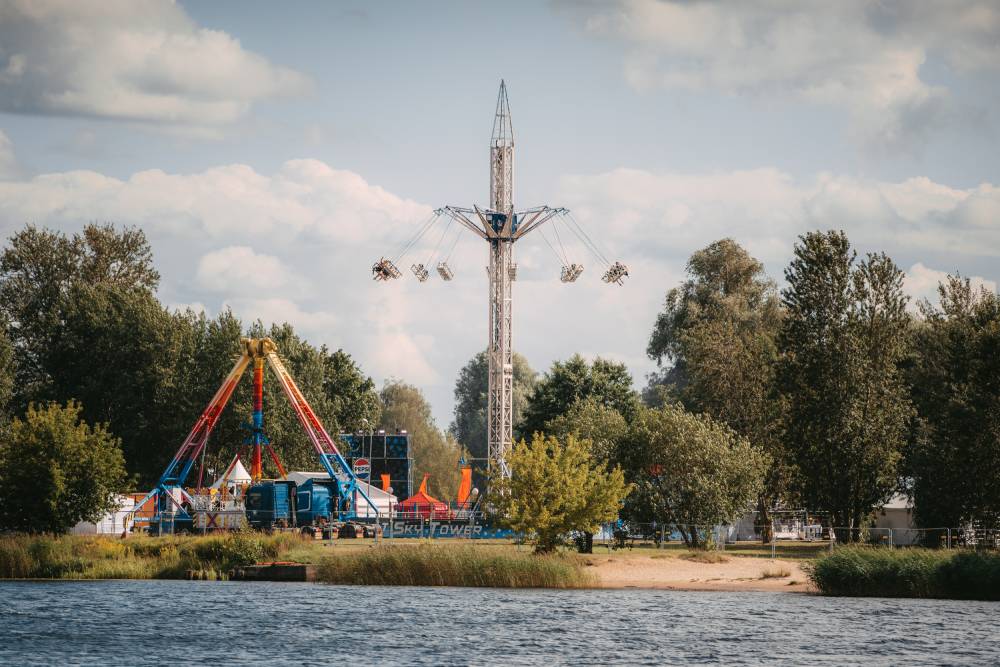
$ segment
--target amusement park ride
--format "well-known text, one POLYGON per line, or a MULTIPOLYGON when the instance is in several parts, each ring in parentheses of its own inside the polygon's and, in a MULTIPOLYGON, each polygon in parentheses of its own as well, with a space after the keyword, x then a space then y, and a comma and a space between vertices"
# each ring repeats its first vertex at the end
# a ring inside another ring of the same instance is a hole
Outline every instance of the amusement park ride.
MULTIPOLYGON (((311 408, 278 356, 276 344, 269 338, 255 339, 242 339, 242 352, 232 369, 162 474, 157 484, 133 509, 136 522, 149 521, 163 526, 163 522, 179 523, 193 519, 189 509, 197 503, 183 486, 205 447, 211 433, 245 370, 253 362, 254 406, 248 442, 252 446, 250 476, 255 483, 263 477, 263 449, 267 450, 282 478, 287 475, 263 430, 263 378, 265 361, 273 371, 315 450, 330 480, 335 480, 339 495, 337 508, 339 518, 350 519, 356 515, 356 497, 360 496, 377 514, 377 509, 358 481, 356 476, 311 408), (154 513, 144 518, 138 512, 150 501, 154 502, 154 513)), ((203 469, 199 474, 198 484, 201 485, 203 469)))
POLYGON ((575 235, 605 268, 602 278, 605 283, 622 285, 629 269, 620 262, 611 263, 566 208, 555 208, 543 205, 515 212, 513 206, 513 174, 514 140, 506 84, 501 80, 494 121, 490 150, 490 204, 486 208, 447 206, 435 210, 393 260, 383 257, 372 266, 374 280, 387 281, 402 277, 397 265, 437 221, 445 218, 449 221, 427 263, 413 263, 411 270, 420 283, 426 282, 430 273, 427 268, 455 221, 460 226, 448 253, 435 267, 442 280, 452 281, 454 274, 448 262, 463 228, 488 242, 490 248, 488 272, 489 278, 488 403, 487 429, 489 466, 498 466, 503 475, 511 475, 507 461, 512 441, 513 408, 512 282, 516 280, 517 266, 513 261, 513 243, 550 221, 561 255, 540 230, 541 236, 563 263, 559 279, 565 283, 575 282, 583 272, 583 266, 568 259, 555 222, 562 221, 571 234, 575 235))

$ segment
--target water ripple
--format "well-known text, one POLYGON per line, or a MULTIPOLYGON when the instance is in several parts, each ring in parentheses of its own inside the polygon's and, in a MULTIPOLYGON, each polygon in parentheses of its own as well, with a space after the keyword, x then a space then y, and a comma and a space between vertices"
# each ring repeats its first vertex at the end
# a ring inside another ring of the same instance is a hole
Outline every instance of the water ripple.
POLYGON ((1000 604, 984 602, 826 598, 788 594, 657 591, 568 591, 354 587, 294 584, 142 581, 105 582, 0 582, 0 664, 30 665, 270 664, 275 665, 331 664, 440 665, 676 664, 787 665, 826 663, 842 665, 952 665, 993 663, 1000 652, 1000 638, 993 630, 1000 604))

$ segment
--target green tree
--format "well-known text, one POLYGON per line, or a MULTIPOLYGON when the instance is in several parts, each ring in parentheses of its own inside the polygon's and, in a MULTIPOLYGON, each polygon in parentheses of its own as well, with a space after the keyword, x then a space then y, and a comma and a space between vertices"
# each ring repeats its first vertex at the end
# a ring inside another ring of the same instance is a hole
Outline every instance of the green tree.
POLYGON ((855 255, 844 232, 807 233, 795 247, 795 257, 784 273, 789 286, 782 293, 786 314, 780 340, 782 354, 779 379, 787 408, 785 423, 786 446, 796 461, 801 481, 800 492, 808 507, 830 512, 832 525, 850 528, 852 537, 880 502, 884 502, 897 486, 898 463, 907 438, 912 410, 899 368, 906 353, 908 318, 905 309, 907 300, 902 291, 902 273, 885 254, 869 254, 855 266, 855 255))
POLYGON ((601 404, 597 399, 590 397, 579 401, 570 407, 568 411, 549 421, 545 427, 545 433, 556 436, 563 442, 570 434, 590 445, 591 453, 595 460, 602 463, 613 464, 618 462, 627 440, 629 426, 624 417, 614 408, 601 404))
POLYGON ((16 373, 14 351, 8 335, 8 327, 0 320, 0 433, 2 433, 12 415, 11 411, 16 373))
POLYGON ((436 496, 445 501, 453 500, 457 492, 460 476, 459 463, 460 449, 453 439, 447 438, 435 424, 430 406, 420 390, 414 386, 395 380, 387 381, 380 394, 382 405, 382 425, 390 431, 406 430, 410 437, 410 449, 413 460, 413 479, 418 483, 426 473, 430 475, 431 487, 436 496))
POLYGON ((597 532, 601 523, 616 519, 623 498, 631 491, 620 468, 616 467, 609 472, 592 457, 589 444, 571 435, 562 442, 555 437, 536 434, 530 442, 522 440, 514 446, 509 459, 511 478, 503 477, 495 467, 491 472, 488 501, 500 524, 530 536, 534 540, 536 553, 552 553, 570 531, 597 532))
POLYGON ((632 445, 625 453, 624 461, 628 478, 636 487, 627 504, 627 512, 633 520, 644 522, 654 521, 676 527, 690 546, 699 546, 701 542, 698 528, 724 523, 732 523, 753 506, 760 494, 769 463, 767 455, 724 423, 713 420, 710 416, 690 413, 678 405, 668 405, 660 409, 643 408, 632 422, 628 438, 632 445))
MULTIPOLYGON (((479 352, 460 371, 454 391, 455 404, 453 421, 449 429, 460 444, 468 451, 471 458, 485 461, 488 457, 486 412, 488 399, 488 359, 485 352, 479 352)), ((512 398, 513 424, 521 423, 530 393, 534 387, 536 374, 522 355, 515 353, 513 357, 513 393, 512 398)))
POLYGON ((49 381, 52 364, 48 362, 49 352, 60 337, 64 310, 71 304, 70 293, 75 285, 107 286, 153 293, 158 284, 159 275, 152 266, 151 250, 143 232, 135 228, 116 229, 112 225, 86 225, 81 234, 68 235, 29 225, 11 237, 0 259, 0 313, 8 320, 10 338, 17 355, 17 397, 21 409, 43 392, 49 381))
POLYGON ((180 442, 167 443, 175 434, 164 419, 175 391, 166 392, 176 368, 175 322, 150 293, 102 284, 91 285, 80 282, 67 289, 67 301, 61 312, 60 335, 52 341, 46 353, 43 368, 49 379, 44 387, 37 390, 38 397, 47 401, 77 400, 81 402, 82 419, 91 423, 105 423, 110 431, 120 439, 129 469, 149 484, 158 475, 166 461, 180 442))
POLYGON ((116 506, 115 495, 124 487, 126 476, 122 454, 117 441, 102 424, 90 426, 79 418, 82 410, 79 404, 71 402, 64 407, 53 403, 43 407, 29 406, 23 420, 15 417, 10 428, 10 435, 0 445, 0 529, 18 531, 63 533, 80 521, 93 521, 116 506))
POLYGON ((564 414, 580 400, 591 399, 602 405, 612 408, 629 420, 639 405, 638 396, 632 386, 632 378, 624 364, 598 358, 591 364, 577 353, 565 362, 555 361, 551 368, 537 383, 532 392, 518 431, 525 436, 544 431, 546 424, 564 414))
POLYGON ((917 524, 926 527, 957 527, 972 521, 985 528, 1000 528, 1000 447, 1000 296, 984 289, 974 290, 969 280, 951 275, 939 288, 940 306, 935 307, 925 300, 919 305, 923 320, 913 328, 912 359, 908 371, 913 400, 919 415, 913 441, 906 453, 904 468, 905 477, 910 480, 917 524))
MULTIPOLYGON (((607 465, 617 464, 627 441, 628 425, 623 416, 615 409, 601 404, 592 397, 577 402, 565 413, 546 423, 545 432, 556 437, 564 443, 570 435, 587 444, 595 461, 607 465)), ((582 553, 592 553, 594 533, 583 530, 579 548, 582 553)))
POLYGON ((324 346, 320 350, 324 357, 323 389, 327 399, 331 403, 335 418, 341 431, 352 432, 362 428, 366 424, 379 424, 381 403, 373 381, 370 376, 365 376, 351 355, 340 349, 332 353, 324 346))
POLYGON ((647 350, 648 355, 661 366, 669 362, 670 372, 653 377, 654 383, 672 382, 669 395, 678 398, 689 411, 709 414, 714 420, 724 422, 749 441, 769 454, 771 466, 757 504, 765 542, 771 539, 769 510, 786 494, 791 474, 789 460, 780 437, 780 402, 776 394, 774 379, 778 356, 777 341, 782 319, 781 303, 775 285, 764 273, 763 265, 731 239, 722 239, 694 253, 687 264, 688 279, 668 292, 664 309, 657 317, 647 350))

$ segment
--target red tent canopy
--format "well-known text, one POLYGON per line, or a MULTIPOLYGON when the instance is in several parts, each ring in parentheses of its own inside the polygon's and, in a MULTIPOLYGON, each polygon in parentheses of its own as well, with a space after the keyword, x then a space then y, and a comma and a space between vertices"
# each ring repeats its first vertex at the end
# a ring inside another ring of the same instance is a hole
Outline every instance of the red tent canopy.
POLYGON ((418 517, 429 518, 451 518, 451 512, 447 504, 430 496, 427 491, 427 483, 429 475, 425 474, 418 491, 397 506, 397 511, 418 517))

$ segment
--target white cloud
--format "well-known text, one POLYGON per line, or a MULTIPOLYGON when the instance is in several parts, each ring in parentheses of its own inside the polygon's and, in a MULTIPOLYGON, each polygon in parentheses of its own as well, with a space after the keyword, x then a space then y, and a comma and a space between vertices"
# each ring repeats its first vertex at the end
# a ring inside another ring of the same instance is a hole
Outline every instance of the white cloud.
POLYGON ((917 177, 894 184, 823 173, 802 181, 773 168, 697 174, 619 170, 598 174, 563 178, 561 197, 593 231, 600 225, 600 235, 615 247, 648 256, 684 256, 715 239, 731 235, 759 257, 779 267, 787 262, 797 235, 816 229, 844 229, 858 246, 920 257, 942 253, 968 258, 1000 258, 1000 189, 987 183, 971 189, 956 189, 917 177))
POLYGON ((136 221, 154 230, 186 239, 206 238, 219 243, 249 237, 267 238, 268 243, 281 246, 302 235, 329 241, 354 242, 372 237, 391 238, 395 221, 412 220, 428 214, 429 208, 396 196, 370 184, 353 172, 336 170, 316 160, 294 160, 285 163, 278 172, 268 177, 245 165, 225 165, 194 174, 168 174, 158 170, 141 171, 122 181, 88 170, 39 175, 29 181, 0 183, 0 211, 20 217, 22 221, 48 219, 76 225, 82 220, 103 219, 136 221))
POLYGON ((851 113, 861 140, 892 148, 909 148, 912 141, 932 127, 946 121, 951 113, 949 90, 922 77, 922 68, 930 57, 940 58, 959 74, 1000 69, 1000 7, 978 0, 954 2, 869 2, 854 0, 816 5, 792 2, 690 2, 651 0, 621 0, 612 9, 603 6, 588 13, 583 24, 592 33, 619 37, 631 47, 625 63, 625 76, 635 88, 663 87, 767 96, 790 94, 815 103, 844 107, 851 113))
MULTIPOLYGON (((425 389, 440 423, 447 423, 454 379, 463 363, 486 346, 486 244, 469 241, 449 260, 456 273, 455 281, 418 283, 407 270, 412 261, 426 261, 437 241, 431 233, 400 264, 404 277, 385 285, 371 281, 370 266, 379 256, 393 256, 431 209, 370 184, 358 175, 315 160, 295 160, 265 174, 244 165, 227 165, 185 175, 146 170, 121 180, 88 170, 42 175, 26 180, 0 182, 0 234, 8 236, 27 222, 73 232, 91 220, 139 225, 150 238, 161 277, 162 302, 214 314, 230 306, 242 320, 288 321, 308 340, 347 350, 377 381, 394 375, 425 389)), ((642 354, 665 292, 683 278, 684 264, 692 252, 719 238, 730 235, 764 261, 771 275, 779 280, 797 235, 815 228, 845 228, 859 250, 885 250, 903 266, 910 266, 907 288, 918 294, 935 278, 915 266, 947 268, 995 282, 1000 250, 1000 217, 989 218, 1000 201, 1000 188, 989 184, 962 190, 917 177, 892 184, 824 173, 802 181, 774 168, 702 173, 651 172, 632 169, 564 177, 559 195, 612 260, 623 260, 632 272, 624 287, 601 283, 601 269, 566 227, 559 228, 561 242, 572 261, 583 261, 586 270, 578 282, 567 286, 558 280, 559 263, 540 237, 533 235, 517 244, 514 319, 515 347, 541 370, 573 349, 626 361, 639 383, 652 365, 642 354)))
POLYGON ((205 304, 200 302, 181 303, 174 302, 167 304, 167 308, 172 311, 184 312, 190 310, 197 314, 204 314, 209 317, 211 317, 211 313, 205 304))
MULTIPOLYGON (((938 286, 946 282, 949 272, 929 268, 919 261, 908 269, 904 277, 904 289, 912 298, 910 305, 912 309, 916 309, 918 301, 925 299, 936 305, 939 301, 938 286)), ((970 282, 974 289, 984 288, 995 293, 997 289, 997 282, 980 276, 971 276, 970 282)))
POLYGON ((283 262, 275 256, 257 253, 249 246, 229 246, 203 255, 199 261, 196 276, 199 285, 207 290, 232 294, 256 294, 295 290, 302 296, 309 292, 309 285, 306 280, 285 266, 283 262))
POLYGON ((226 33, 197 26, 180 5, 169 0, 114 0, 98 3, 65 0, 12 0, 0 4, 0 110, 11 112, 98 117, 205 127, 230 123, 243 116, 254 102, 273 97, 301 94, 309 89, 309 80, 300 73, 269 63, 265 58, 244 49, 239 41, 226 33))
POLYGON ((338 318, 335 314, 321 310, 307 310, 290 298, 238 298, 224 303, 222 309, 231 308, 246 324, 258 319, 266 324, 290 322, 301 332, 312 334, 313 340, 322 340, 328 337, 330 330, 337 326, 338 318))
POLYGON ((12 179, 20 175, 21 169, 16 157, 13 146, 6 134, 0 129, 0 180, 12 179))

